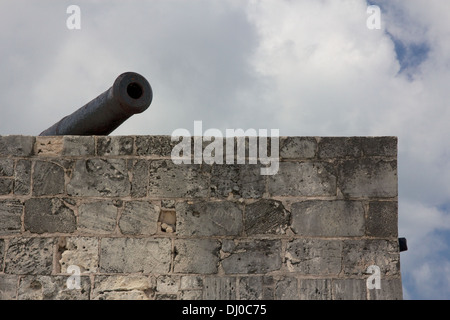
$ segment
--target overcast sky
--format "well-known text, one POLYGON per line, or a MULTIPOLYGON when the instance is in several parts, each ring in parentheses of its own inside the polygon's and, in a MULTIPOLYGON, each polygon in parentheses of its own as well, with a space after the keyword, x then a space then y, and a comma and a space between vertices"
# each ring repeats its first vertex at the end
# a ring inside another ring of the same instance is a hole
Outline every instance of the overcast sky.
POLYGON ((110 87, 118 75, 126 71, 138 72, 148 79, 154 91, 153 102, 147 111, 130 119, 112 134, 117 135, 134 135, 171 134, 176 128, 185 128, 192 132, 194 120, 203 120, 203 129, 279 129, 282 136, 399 136, 399 236, 407 238, 409 250, 400 254, 405 299, 450 299, 450 6, 448 0, 285 0, 250 1, 238 0, 58 1, 24 1, 0 0, 0 135, 15 134, 36 135, 66 115, 71 113, 110 87), (81 8, 81 30, 68 30, 66 9, 73 3, 81 8), (369 29, 366 22, 372 15, 366 11, 369 4, 381 7, 381 29, 369 29))

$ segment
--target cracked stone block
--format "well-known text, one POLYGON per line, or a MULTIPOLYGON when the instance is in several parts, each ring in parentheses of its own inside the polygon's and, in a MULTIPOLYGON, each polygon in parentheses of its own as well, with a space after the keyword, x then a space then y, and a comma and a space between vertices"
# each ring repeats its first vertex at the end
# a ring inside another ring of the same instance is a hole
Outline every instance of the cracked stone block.
POLYGON ((76 160, 72 176, 67 186, 67 193, 72 196, 113 197, 126 196, 130 196, 130 183, 125 159, 104 159, 92 158, 94 159, 82 160, 76 160))
POLYGON ((369 208, 367 217, 366 222, 366 235, 376 237, 385 237, 398 238, 398 206, 397 201, 370 201, 369 204, 369 208))
POLYGON ((268 192, 273 196, 331 196, 336 195, 336 178, 333 166, 327 163, 293 162, 279 162, 279 170, 277 174, 268 176, 268 192))
POLYGON ((175 164, 170 160, 157 160, 150 163, 150 171, 148 191, 148 195, 151 197, 171 198, 178 197, 195 198, 202 197, 207 197, 209 192, 209 175, 210 167, 206 165, 188 164, 175 164))
POLYGON ((34 145, 34 154, 38 156, 51 157, 58 156, 58 157, 62 155, 63 145, 63 136, 37 136, 36 141, 34 145))
POLYGON ((219 261, 220 242, 212 239, 175 239, 174 242, 175 249, 174 268, 174 273, 185 273, 208 274, 212 274, 217 273, 219 261))
POLYGON ((370 300, 403 300, 403 293, 402 282, 400 278, 392 279, 385 279, 381 278, 380 283, 380 289, 372 288, 374 289, 367 289, 368 293, 369 293, 368 298, 370 300))
POLYGON ((254 277, 243 277, 239 278, 238 283, 240 300, 261 300, 263 297, 263 279, 259 275, 254 277))
POLYGON ((298 290, 298 282, 296 278, 288 277, 286 277, 279 280, 276 283, 274 292, 275 296, 275 300, 297 300, 299 299, 298 290))
POLYGON ((400 255, 398 245, 398 240, 370 239, 365 239, 361 240, 344 240, 342 259, 342 271, 345 276, 360 276, 365 275, 369 266, 374 265, 378 266, 380 268, 381 276, 398 276, 400 273, 400 255))
POLYGON ((330 201, 313 200, 309 201, 298 202, 291 205, 292 219, 292 228, 295 233, 306 236, 323 236, 327 237, 348 236, 363 236, 365 232, 365 214, 362 202, 356 201, 342 201, 338 200, 330 201))
POLYGON ((333 300, 366 300, 366 284, 365 280, 357 279, 333 279, 332 282, 332 292, 333 300))
POLYGON ((190 236, 194 235, 201 236, 239 235, 242 231, 242 208, 237 204, 229 201, 211 202, 202 202, 204 201, 192 203, 182 202, 176 204, 176 226, 177 234, 181 236, 190 236))
POLYGON ((223 240, 222 251, 230 254, 221 260, 223 269, 226 274, 233 274, 238 273, 242 274, 265 273, 280 269, 282 263, 281 256, 281 240, 260 240, 244 241, 236 243, 232 240, 223 240))
POLYGON ((18 200, 0 200, 0 235, 5 235, 19 233, 21 232, 21 218, 23 210, 23 204, 18 200))
POLYGON ((31 187, 31 161, 27 160, 17 160, 14 176, 15 181, 14 182, 14 194, 19 195, 26 195, 30 193, 31 187))
POLYGON ((33 155, 34 144, 37 137, 31 136, 9 135, 7 136, 0 136, 0 156, 27 157, 33 155))
POLYGON ((93 136, 63 136, 63 147, 62 154, 65 156, 78 156, 95 155, 95 142, 93 136))
POLYGON ((397 157, 397 137, 363 137, 361 141, 362 145, 363 154, 366 156, 376 156, 393 157, 397 157))
POLYGON ((151 273, 169 273, 171 257, 171 240, 167 238, 158 238, 154 239, 146 238, 102 238, 100 246, 100 272, 113 273, 132 273, 136 272, 151 273))
POLYGON ((70 237, 65 239, 65 245, 59 261, 61 269, 61 273, 68 273, 67 268, 72 265, 79 267, 81 273, 93 273, 97 272, 98 268, 98 238, 80 237, 70 237))
POLYGON ((316 156, 317 142, 314 137, 280 137, 280 157, 286 159, 300 159, 313 158, 316 156))
POLYGON ((95 277, 94 287, 92 295, 92 300, 149 300, 154 293, 156 287, 148 276, 140 275, 100 275, 95 277))
POLYGON ((205 277, 204 281, 203 296, 203 300, 236 300, 236 277, 205 277))
POLYGON ((112 201, 106 200, 102 200, 104 201, 99 201, 81 204, 78 209, 78 230, 83 232, 101 234, 106 234, 114 232, 116 225, 117 214, 118 210, 116 205, 112 201))
POLYGON ((300 300, 332 300, 331 285, 331 280, 327 279, 299 279, 299 296, 300 300))
POLYGON ((245 206, 245 232, 247 235, 266 234, 284 234, 290 223, 290 212, 285 209, 281 201, 263 199, 245 206))
POLYGON ((34 166, 33 179, 33 195, 37 196, 46 195, 52 195, 63 194, 65 187, 64 169, 60 166, 54 163, 49 162, 45 161, 36 161, 34 166))
POLYGON ((261 198, 265 191, 265 176, 260 174, 261 164, 230 164, 224 165, 217 164, 212 166, 211 179, 211 197, 226 198, 231 194, 236 197, 241 198, 261 198))
POLYGON ((342 241, 338 240, 306 239, 296 239, 288 242, 286 249, 286 262, 289 271, 307 275, 338 275, 341 271, 342 241))
POLYGON ((138 160, 128 161, 129 170, 132 172, 131 189, 130 193, 133 198, 146 197, 147 193, 149 181, 149 161, 140 159, 138 160))
POLYGON ((342 162, 338 167, 338 186, 345 197, 397 197, 398 192, 397 183, 397 160, 388 161, 377 159, 368 159, 352 160, 347 160, 342 162))
POLYGON ((122 155, 132 155, 134 151, 134 136, 97 136, 97 156, 122 155))
POLYGON ((361 157, 362 150, 361 145, 361 139, 358 137, 321 137, 318 146, 319 151, 318 154, 319 158, 329 159, 330 158, 357 158, 361 157))
POLYGON ((156 233, 158 229, 158 220, 161 208, 147 201, 133 201, 131 202, 126 202, 121 216, 119 222, 119 227, 122 233, 128 235, 151 235, 156 233))
POLYGON ((74 212, 63 199, 56 198, 32 198, 25 201, 25 209, 24 222, 25 230, 35 233, 56 232, 70 233, 76 231, 76 218, 74 212))
POLYGON ((5 264, 5 273, 10 274, 51 274, 52 270, 54 238, 13 238, 10 239, 8 248, 6 253, 5 264))
POLYGON ((90 286, 90 279, 86 276, 80 276, 79 281, 80 288, 70 287, 66 284, 70 276, 32 276, 28 275, 21 278, 18 290, 18 300, 89 300, 90 286))
MULTIPOLYGON (((1 275, 0 273, 0 300, 16 300, 17 290, 18 276, 14 275, 1 275)), ((0 244, 0 254, 2 254, 1 245, 1 241, 0 244)), ((1 264, 1 259, 0 257, 0 266, 1 264)))

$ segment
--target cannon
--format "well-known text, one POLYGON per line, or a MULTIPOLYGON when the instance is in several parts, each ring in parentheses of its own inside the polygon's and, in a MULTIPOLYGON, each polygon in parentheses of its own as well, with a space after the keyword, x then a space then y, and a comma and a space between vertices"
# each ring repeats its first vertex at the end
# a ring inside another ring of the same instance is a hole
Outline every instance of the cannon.
POLYGON ((108 135, 130 117, 135 114, 141 113, 147 109, 152 101, 153 95, 151 87, 148 81, 142 75, 132 72, 127 72, 118 76, 112 86, 106 91, 71 114, 63 118, 58 122, 42 132, 39 136, 78 135, 108 135))

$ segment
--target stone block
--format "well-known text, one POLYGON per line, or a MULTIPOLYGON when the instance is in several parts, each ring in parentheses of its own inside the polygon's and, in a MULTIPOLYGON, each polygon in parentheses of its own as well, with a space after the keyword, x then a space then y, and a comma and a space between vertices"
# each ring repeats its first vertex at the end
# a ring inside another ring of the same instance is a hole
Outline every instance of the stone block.
POLYGON ((263 277, 259 276, 254 276, 252 277, 242 277, 238 279, 239 295, 239 300, 259 300, 263 299, 263 277))
POLYGON ((0 177, 9 177, 13 176, 14 170, 14 161, 13 159, 9 159, 5 158, 7 159, 0 159, 0 177))
POLYGON ((17 160, 14 176, 15 181, 14 182, 14 194, 19 195, 26 195, 30 193, 31 187, 31 161, 27 160, 17 160))
POLYGON ((52 271, 53 251, 54 239, 50 238, 13 238, 9 240, 9 245, 6 253, 5 264, 5 273, 10 274, 22 275, 25 274, 35 274, 50 275, 52 271))
POLYGON ((365 232, 365 214, 362 202, 356 201, 346 201, 336 200, 332 201, 309 200, 291 204, 292 218, 292 228, 295 233, 304 236, 321 236, 328 237, 351 236, 363 236, 365 232))
POLYGON ((13 193, 14 187, 14 180, 11 178, 0 178, 0 195, 8 195, 13 193))
POLYGON ((331 196, 336 195, 336 178, 333 166, 327 163, 295 162, 281 162, 279 165, 279 170, 277 174, 268 177, 268 191, 270 195, 275 196, 331 196))
POLYGON ((150 168, 148 194, 150 197, 167 198, 178 198, 183 197, 190 198, 207 197, 209 194, 209 178, 210 166, 193 164, 175 164, 170 160, 158 160, 154 161, 151 161, 150 168))
POLYGON ((362 149, 365 156, 376 156, 393 157, 397 157, 397 137, 391 137, 365 137, 361 138, 362 149))
POLYGON ((23 157, 33 156, 34 145, 36 138, 33 136, 9 135, 7 136, 0 136, 0 156, 23 157))
POLYGON ((89 276, 80 276, 80 289, 74 288, 69 288, 67 285, 68 276, 38 276, 28 275, 21 278, 20 281, 18 291, 18 300, 89 300, 90 286, 91 288, 89 276))
POLYGON ((94 287, 91 300, 149 300, 155 291, 155 286, 148 276, 140 275, 100 275, 95 277, 94 287))
POLYGON ((194 275, 188 275, 186 276, 181 276, 180 285, 180 290, 198 290, 203 288, 203 281, 202 277, 194 275))
POLYGON ((178 236, 215 236, 238 235, 242 233, 242 209, 240 205, 229 201, 209 202, 202 201, 193 203, 181 202, 176 204, 176 228, 178 236))
POLYGON ((284 234, 290 223, 290 212, 285 209, 281 201, 266 199, 262 199, 258 201, 245 206, 245 232, 247 235, 266 234, 284 234))
POLYGON ((219 198, 227 198, 230 194, 238 198, 261 198, 265 191, 265 176, 260 174, 261 166, 260 164, 215 164, 212 166, 211 177, 211 196, 219 198))
POLYGON ((113 273, 134 273, 138 272, 149 273, 165 273, 169 272, 171 259, 171 240, 167 238, 102 238, 100 246, 100 272, 113 273))
POLYGON ((62 249, 60 244, 61 258, 59 261, 60 265, 61 273, 68 273, 67 268, 72 265, 78 266, 81 273, 96 273, 98 270, 98 238, 80 237, 69 237, 65 239, 65 243, 62 249))
POLYGON ((282 263, 281 256, 281 240, 258 240, 234 242, 233 240, 223 240, 222 251, 229 255, 222 259, 221 263, 224 271, 227 274, 252 274, 265 273, 280 269, 282 263))
POLYGON ((161 208, 147 201, 133 201, 131 202, 125 202, 124 208, 121 216, 119 222, 119 227, 122 233, 126 235, 151 235, 156 233, 158 229, 158 220, 161 208))
POLYGON ((236 300, 236 277, 205 277, 204 281, 203 296, 203 300, 236 300))
POLYGON ((57 164, 51 162, 45 161, 36 161, 34 166, 33 177, 33 194, 34 196, 63 194, 65 190, 65 174, 63 168, 57 164))
POLYGON ((116 224, 118 209, 114 202, 109 200, 99 200, 101 201, 90 202, 81 204, 78 209, 78 230, 84 233, 103 234, 108 234, 114 232, 116 224))
POLYGON ((21 232, 21 218, 23 211, 23 204, 18 200, 0 200, 0 235, 16 234, 21 232))
POLYGON ((63 137, 63 148, 62 155, 67 156, 80 156, 95 155, 95 143, 94 136, 67 136, 67 135, 63 137))
POLYGON ((286 159, 308 159, 316 157, 317 142, 314 137, 280 137, 280 157, 286 159))
POLYGON ((403 295, 402 282, 400 278, 390 279, 385 279, 381 278, 380 283, 380 289, 367 289, 368 293, 368 300, 403 300, 403 295))
POLYGON ((332 294, 333 300, 367 300, 366 289, 366 285, 365 280, 361 279, 332 279, 332 294))
POLYGON ((55 198, 32 198, 25 201, 25 206, 24 223, 25 229, 33 233, 57 232, 68 233, 74 232, 76 228, 76 218, 73 210, 67 205, 63 199, 55 198))
POLYGON ((286 252, 286 262, 289 271, 298 273, 304 275, 324 275, 337 276, 341 271, 342 247, 342 241, 338 240, 306 239, 296 239, 287 243, 286 252))
POLYGON ((178 276, 161 275, 157 277, 156 282, 156 290, 158 293, 177 294, 180 284, 180 280, 178 276))
POLYGON ((63 148, 64 144, 64 136, 37 136, 34 146, 34 153, 36 156, 49 157, 58 157, 62 155, 63 148))
POLYGON ((396 160, 387 161, 378 159, 366 158, 368 159, 351 160, 347 160, 340 163, 338 170, 338 186, 345 197, 397 197, 398 192, 397 183, 397 164, 396 160))
POLYGON ((136 136, 136 142, 135 140, 136 148, 136 154, 139 156, 169 157, 171 157, 172 148, 179 143, 179 141, 171 142, 171 136, 167 135, 160 135, 158 136, 136 136))
POLYGON ((108 156, 129 155, 133 155, 134 151, 134 136, 98 136, 96 142, 97 152, 96 150, 98 156, 108 156))
MULTIPOLYGON (((10 275, 0 274, 0 300, 15 300, 17 297, 17 292, 18 276, 14 275, 10 275)), ((1 241, 0 244, 0 254, 2 253, 1 246, 1 241)), ((0 264, 2 262, 0 257, 0 264)))
POLYGON ((174 273, 212 274, 217 273, 218 269, 219 259, 220 242, 212 239, 174 239, 174 273))
POLYGON ((275 294, 274 299, 277 300, 297 300, 299 299, 298 290, 298 282, 296 278, 290 277, 284 277, 276 282, 274 293, 275 294))
POLYGON ((318 154, 319 158, 324 159, 347 158, 358 158, 362 156, 361 139, 358 137, 321 137, 318 146, 319 151, 318 154))
POLYGON ((92 158, 94 159, 82 160, 76 160, 74 170, 71 179, 67 186, 67 193, 72 196, 97 197, 101 196, 106 197, 130 196, 130 183, 125 159, 104 159, 92 158))
POLYGON ((384 238, 388 237, 393 238, 398 238, 398 208, 397 201, 370 201, 369 204, 369 208, 366 221, 366 235, 368 236, 384 238))
POLYGON ((331 284, 331 280, 327 279, 299 279, 299 300, 331 300, 332 298, 331 284))
POLYGON ((139 159, 137 160, 129 160, 128 162, 129 170, 132 175, 131 185, 131 189, 130 193, 133 198, 138 198, 147 196, 147 192, 149 183, 149 163, 147 160, 139 159))

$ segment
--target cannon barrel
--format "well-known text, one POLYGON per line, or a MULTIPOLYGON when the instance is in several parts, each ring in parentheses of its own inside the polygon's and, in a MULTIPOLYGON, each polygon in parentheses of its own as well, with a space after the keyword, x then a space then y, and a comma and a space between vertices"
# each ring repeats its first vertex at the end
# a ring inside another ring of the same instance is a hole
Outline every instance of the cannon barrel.
POLYGON ((152 101, 153 95, 151 87, 147 80, 142 76, 133 72, 127 72, 118 76, 113 85, 106 91, 71 114, 63 118, 58 122, 42 132, 39 136, 76 135, 108 135, 130 117, 134 114, 140 113, 146 110, 152 101))

